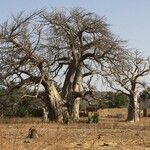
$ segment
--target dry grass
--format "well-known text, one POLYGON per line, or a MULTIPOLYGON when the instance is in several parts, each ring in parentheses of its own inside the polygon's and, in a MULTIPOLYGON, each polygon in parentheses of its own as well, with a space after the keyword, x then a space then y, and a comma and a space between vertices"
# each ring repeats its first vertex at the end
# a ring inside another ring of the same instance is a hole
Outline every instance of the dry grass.
MULTIPOLYGON (((106 115, 101 115, 101 121, 97 124, 88 124, 84 123, 64 125, 63 124, 47 123, 42 123, 41 119, 35 119, 31 118, 21 119, 16 118, 12 119, 4 119, 0 121, 0 150, 129 150, 146 150, 150 149, 150 118, 142 118, 139 123, 132 123, 126 122, 121 118, 107 118, 108 114, 106 115), (33 126, 37 129, 39 134, 39 138, 35 139, 27 139, 26 137, 28 133, 29 128, 33 126)), ((114 117, 117 114, 124 113, 123 109, 120 113, 118 109, 114 109, 114 117)), ((111 113, 112 115, 112 110, 109 110, 111 113)))

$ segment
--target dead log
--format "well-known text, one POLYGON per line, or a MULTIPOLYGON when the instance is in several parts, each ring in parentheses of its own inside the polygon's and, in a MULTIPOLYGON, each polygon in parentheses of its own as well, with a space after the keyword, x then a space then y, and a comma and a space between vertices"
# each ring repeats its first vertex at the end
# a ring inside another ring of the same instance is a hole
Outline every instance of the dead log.
POLYGON ((36 127, 31 127, 28 132, 28 134, 27 138, 38 138, 39 137, 36 129, 34 128, 36 127))

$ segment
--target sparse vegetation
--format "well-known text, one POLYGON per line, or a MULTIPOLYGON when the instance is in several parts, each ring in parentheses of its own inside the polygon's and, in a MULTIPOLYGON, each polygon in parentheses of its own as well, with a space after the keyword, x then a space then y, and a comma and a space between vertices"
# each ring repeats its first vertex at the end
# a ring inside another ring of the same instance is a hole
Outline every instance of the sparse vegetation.
POLYGON ((150 89, 147 84, 143 82, 142 78, 150 74, 150 59, 143 57, 139 51, 133 51, 127 48, 125 42, 114 35, 111 31, 104 17, 103 17, 80 8, 76 8, 69 10, 55 10, 51 11, 45 10, 38 10, 29 14, 22 12, 0 25, 0 149, 5 150, 74 150, 80 149, 83 150, 102 150, 108 149, 112 150, 143 149, 150 149, 150 117, 150 111, 146 105, 150 106, 150 89), (97 85, 100 78, 104 81, 111 87, 112 91, 97 91, 97 85), (143 110, 146 118, 140 118, 143 110), (143 90, 139 95, 139 89, 143 90))
POLYGON ((142 149, 142 150, 150 148, 150 135, 149 137, 150 131, 150 119, 146 118, 142 118, 140 122, 135 124, 126 122, 120 118, 109 118, 108 115, 112 115, 116 116, 120 112, 123 114, 127 115, 126 109, 119 108, 117 109, 105 109, 100 111, 101 116, 98 124, 72 123, 67 125, 54 123, 43 123, 35 118, 31 120, 21 119, 23 120, 16 119, 15 122, 12 120, 7 120, 10 122, 4 123, 0 123, 0 149, 7 150, 13 150, 11 149, 19 150, 24 149, 29 150, 33 149, 40 150, 67 150, 65 149, 72 150, 76 149, 93 150, 102 150, 107 148, 111 150, 121 149, 123 150, 130 149, 128 150, 142 149), (32 128, 34 123, 34 128, 38 134, 38 138, 27 138, 29 129, 32 128))

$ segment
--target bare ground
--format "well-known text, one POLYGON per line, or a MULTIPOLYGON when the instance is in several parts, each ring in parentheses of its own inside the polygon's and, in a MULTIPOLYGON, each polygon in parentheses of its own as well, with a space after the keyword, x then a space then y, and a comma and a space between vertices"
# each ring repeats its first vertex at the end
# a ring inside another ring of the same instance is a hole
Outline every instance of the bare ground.
POLYGON ((74 123, 67 125, 52 123, 42 123, 40 119, 32 119, 34 120, 28 119, 23 120, 21 119, 7 119, 1 120, 0 125, 0 150, 150 150, 150 118, 142 118, 139 123, 132 123, 126 122, 121 118, 112 118, 102 117, 98 124, 88 124, 84 123, 74 124, 74 123), (34 139, 30 139, 26 138, 28 133, 29 128, 33 126, 37 129, 40 138, 34 139))

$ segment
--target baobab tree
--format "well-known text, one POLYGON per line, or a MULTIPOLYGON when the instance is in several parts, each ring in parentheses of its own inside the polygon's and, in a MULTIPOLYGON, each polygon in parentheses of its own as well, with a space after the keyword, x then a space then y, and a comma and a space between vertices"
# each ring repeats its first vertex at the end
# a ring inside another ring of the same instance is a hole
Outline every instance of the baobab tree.
POLYGON ((46 12, 42 16, 47 27, 46 30, 48 34, 49 40, 46 45, 55 58, 53 64, 57 67, 53 70, 56 75, 66 66, 65 73, 65 80, 62 87, 61 97, 67 101, 68 110, 70 115, 74 117, 77 121, 79 117, 79 103, 81 96, 83 99, 83 94, 81 91, 83 88, 83 82, 85 81, 84 77, 90 77, 100 71, 102 66, 104 62, 107 62, 107 59, 111 59, 113 61, 117 60, 119 56, 123 55, 123 47, 121 47, 121 41, 117 40, 110 31, 108 25, 105 21, 103 17, 102 18, 93 13, 87 12, 84 10, 76 8, 78 9, 74 9, 67 13, 62 11, 46 12))
POLYGON ((110 64, 104 72, 105 79, 107 80, 111 88, 115 90, 120 91, 129 97, 128 113, 127 118, 128 121, 132 121, 136 122, 139 121, 139 101, 138 96, 139 98, 139 92, 140 88, 142 88, 146 86, 146 84, 142 79, 143 77, 148 75, 150 71, 150 66, 149 59, 144 58, 138 51, 131 52, 129 51, 126 55, 124 59, 121 60, 116 63, 112 63, 112 61, 110 64))
POLYGON ((75 120, 79 120, 79 101, 87 94, 91 95, 91 91, 83 91, 85 78, 91 78, 94 74, 99 74, 104 64, 111 60, 112 62, 117 60, 124 54, 124 50, 119 40, 114 37, 104 19, 93 13, 86 12, 85 10, 79 9, 74 9, 68 12, 60 11, 54 11, 50 12, 46 11, 37 11, 27 15, 23 12, 10 20, 3 23, 0 28, 0 65, 1 71, 0 78, 5 86, 12 90, 15 88, 25 87, 30 90, 34 89, 34 95, 28 94, 25 90, 22 97, 28 96, 41 98, 46 105, 50 113, 50 120, 56 121, 62 118, 64 103, 67 107, 69 113, 75 120), (61 75, 64 79, 62 85, 61 94, 56 87, 56 78, 61 75))
POLYGON ((50 120, 60 120, 62 117, 62 112, 61 108, 62 102, 61 98, 57 92, 56 88, 55 88, 53 79, 49 71, 50 69, 50 64, 49 66, 50 60, 48 62, 45 55, 44 57, 44 49, 41 48, 41 44, 43 43, 43 36, 41 24, 37 22, 38 17, 43 11, 37 11, 30 14, 26 15, 22 12, 11 20, 3 23, 0 27, 0 42, 1 72, 0 77, 2 82, 4 86, 12 90, 16 88, 26 87, 27 91, 33 87, 36 95, 30 95, 25 91, 22 97, 28 96, 33 97, 38 97, 42 99, 48 108, 50 112, 50 120), (40 86, 44 87, 44 92, 40 92, 40 86))

